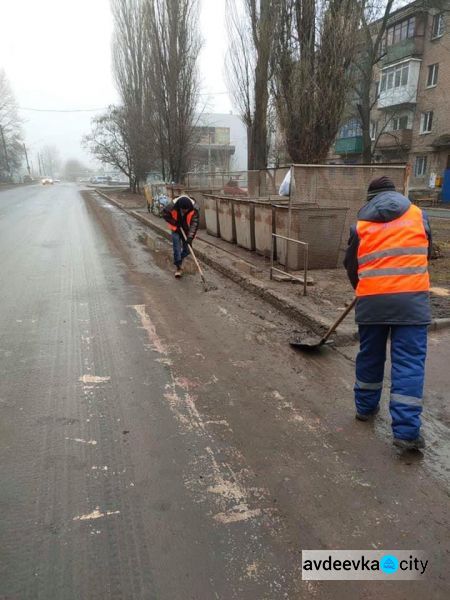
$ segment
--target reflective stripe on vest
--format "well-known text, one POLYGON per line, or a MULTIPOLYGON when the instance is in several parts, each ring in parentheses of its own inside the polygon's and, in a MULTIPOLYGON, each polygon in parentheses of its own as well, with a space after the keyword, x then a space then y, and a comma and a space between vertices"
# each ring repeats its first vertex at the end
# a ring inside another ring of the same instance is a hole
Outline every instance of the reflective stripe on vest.
MULTIPOLYGON (((194 210, 192 210, 186 214, 186 222, 189 228, 194 214, 194 210)), ((174 220, 178 222, 179 215, 177 209, 174 209, 171 211, 171 215, 174 220)), ((175 232, 178 228, 179 226, 172 225, 171 223, 168 223, 169 228, 173 231, 175 232)))
POLYGON ((358 274, 359 280, 356 292, 358 297, 371 295, 423 291, 429 291, 428 256, 428 240, 423 222, 422 212, 416 205, 411 205, 404 215, 390 222, 377 223, 366 221, 358 221, 357 226, 358 237, 360 241, 358 251, 358 274))

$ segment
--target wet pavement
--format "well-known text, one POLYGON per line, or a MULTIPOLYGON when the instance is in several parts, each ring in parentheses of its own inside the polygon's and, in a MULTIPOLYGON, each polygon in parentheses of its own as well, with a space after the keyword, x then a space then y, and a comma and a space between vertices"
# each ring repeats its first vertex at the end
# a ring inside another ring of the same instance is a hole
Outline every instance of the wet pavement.
POLYGON ((449 418, 446 365, 450 347, 450 335, 438 332, 431 335, 424 433, 431 445, 424 455, 399 455, 391 445, 386 402, 375 425, 354 422, 352 400, 353 348, 323 351, 309 356, 291 350, 286 342, 293 327, 288 318, 207 268, 206 275, 219 289, 205 294, 193 269, 180 281, 174 281, 168 243, 155 237, 150 243, 146 228, 90 191, 82 195, 76 185, 62 184, 50 187, 35 186, 0 193, 0 303, 0 598, 76 599, 81 598, 135 598, 171 600, 314 598, 448 598, 449 418), (428 582, 302 582, 301 549, 424 549, 431 561, 428 582))

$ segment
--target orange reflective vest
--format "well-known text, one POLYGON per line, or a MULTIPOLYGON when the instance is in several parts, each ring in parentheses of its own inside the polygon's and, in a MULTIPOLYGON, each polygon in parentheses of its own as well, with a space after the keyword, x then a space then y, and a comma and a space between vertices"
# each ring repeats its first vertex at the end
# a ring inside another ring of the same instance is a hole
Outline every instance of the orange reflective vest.
POLYGON ((409 209, 400 217, 392 221, 379 223, 368 221, 357 221, 357 231, 359 239, 358 258, 358 275, 359 281, 355 293, 359 297, 382 294, 428 291, 430 286, 428 270, 428 240, 423 221, 422 211, 416 205, 411 205, 409 209))
MULTIPOLYGON (((194 210, 192 210, 186 214, 186 222, 188 226, 189 228, 194 214, 194 210)), ((179 214, 176 208, 169 212, 174 220, 178 222, 179 214)), ((177 226, 173 225, 170 223, 168 223, 169 228, 173 231, 175 231, 182 225, 177 226)))

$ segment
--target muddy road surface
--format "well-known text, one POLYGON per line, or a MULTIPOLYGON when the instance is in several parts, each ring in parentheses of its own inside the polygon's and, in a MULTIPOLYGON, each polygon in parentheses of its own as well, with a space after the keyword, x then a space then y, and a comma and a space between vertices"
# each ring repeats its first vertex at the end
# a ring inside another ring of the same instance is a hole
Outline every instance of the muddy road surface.
POLYGON ((320 600, 448 598, 449 421, 446 361, 450 348, 450 335, 431 335, 429 377, 424 431, 431 445, 424 455, 401 456, 392 448, 386 401, 376 424, 355 422, 352 399, 353 374, 352 349, 329 350, 307 356, 294 352, 286 343, 293 326, 285 317, 208 269, 205 274, 219 289, 205 294, 193 269, 180 281, 174 281, 167 242, 151 235, 143 226, 95 194, 68 184, 0 192, 0 201, 0 598, 25 599, 267 600, 313 598, 320 600), (430 566, 426 582, 309 582, 301 580, 302 549, 420 549, 426 551, 430 566))

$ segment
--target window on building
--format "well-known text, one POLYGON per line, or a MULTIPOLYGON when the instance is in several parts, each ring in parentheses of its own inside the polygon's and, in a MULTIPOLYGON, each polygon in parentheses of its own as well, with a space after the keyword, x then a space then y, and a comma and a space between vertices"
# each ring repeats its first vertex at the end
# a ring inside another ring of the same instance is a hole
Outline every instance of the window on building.
POLYGON ((378 122, 376 121, 371 121, 370 126, 370 137, 373 142, 376 138, 378 127, 378 122))
POLYGON ((423 112, 421 115, 420 129, 420 133, 427 133, 431 132, 432 128, 433 115, 433 111, 429 111, 427 112, 423 112))
POLYGON ((435 15, 434 15, 433 19, 432 28, 432 39, 437 38, 442 36, 444 32, 444 13, 440 13, 435 15))
POLYGON ((406 39, 414 37, 415 33, 415 18, 414 16, 395 24, 388 28, 386 36, 386 45, 389 46, 396 44, 406 39))
POLYGON ((339 138, 350 138, 357 137, 362 135, 362 131, 360 122, 355 118, 349 120, 346 124, 341 127, 339 134, 339 138))
POLYGON ((425 156, 417 156, 415 161, 414 170, 414 175, 417 177, 423 176, 426 174, 427 168, 427 157, 425 156))
POLYGON ((407 115, 403 115, 401 116, 397 115, 397 116, 392 117, 391 124, 391 129, 392 131, 396 131, 409 128, 408 127, 408 117, 407 115))
POLYGON ((198 136, 198 143, 203 144, 215 144, 215 129, 216 128, 212 127, 201 126, 197 128, 198 136))
POLYGON ((409 70, 409 64, 402 64, 397 66, 386 69, 383 71, 381 80, 380 91, 381 92, 387 91, 396 88, 405 86, 408 84, 409 70))
POLYGON ((427 87, 432 87, 436 85, 437 85, 438 78, 439 64, 437 63, 428 66, 428 70, 427 87))

